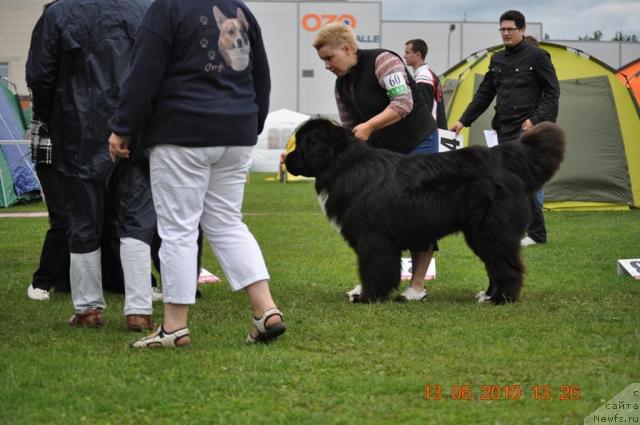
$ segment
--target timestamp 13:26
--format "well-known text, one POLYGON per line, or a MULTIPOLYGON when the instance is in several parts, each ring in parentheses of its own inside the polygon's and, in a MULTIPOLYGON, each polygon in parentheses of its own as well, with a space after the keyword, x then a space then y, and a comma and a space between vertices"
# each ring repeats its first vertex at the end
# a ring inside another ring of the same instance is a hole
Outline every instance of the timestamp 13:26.
MULTIPOLYGON (((563 384, 553 388, 550 384, 538 384, 525 388, 530 391, 530 395, 524 394, 522 387, 518 384, 512 384, 502 385, 494 384, 490 385, 486 384, 480 386, 480 393, 479 400, 484 401, 511 400, 520 400, 526 397, 530 397, 534 400, 549 400, 572 401, 579 400, 581 395, 579 385, 575 384, 563 384)), ((438 401, 444 398, 450 398, 454 400, 471 400, 478 396, 471 384, 454 384, 447 388, 439 384, 426 384, 424 388, 424 396, 426 400, 438 401)))

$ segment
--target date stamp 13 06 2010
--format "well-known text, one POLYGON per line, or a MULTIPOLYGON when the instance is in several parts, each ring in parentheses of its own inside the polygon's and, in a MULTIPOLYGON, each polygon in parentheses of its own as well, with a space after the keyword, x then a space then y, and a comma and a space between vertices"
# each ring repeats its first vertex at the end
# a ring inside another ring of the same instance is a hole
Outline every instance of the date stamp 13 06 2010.
POLYGON ((445 398, 449 398, 453 400, 474 400, 478 399, 482 401, 517 400, 528 398, 541 401, 550 400, 572 401, 579 400, 581 396, 579 384, 563 384, 555 386, 548 384, 538 384, 524 388, 518 384, 485 384, 475 387, 470 384, 456 384, 446 387, 442 385, 433 383, 429 383, 424 385, 424 399, 432 401, 437 401, 445 398))

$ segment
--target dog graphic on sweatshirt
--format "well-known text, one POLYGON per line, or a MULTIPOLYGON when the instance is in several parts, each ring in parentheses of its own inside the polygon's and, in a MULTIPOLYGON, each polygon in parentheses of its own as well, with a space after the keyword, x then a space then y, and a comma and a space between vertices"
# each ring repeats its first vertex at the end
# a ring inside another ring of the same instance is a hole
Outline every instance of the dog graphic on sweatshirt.
POLYGON ((249 63, 250 45, 247 32, 249 28, 248 22, 244 14, 240 8, 237 9, 237 18, 229 18, 223 14, 219 8, 214 5, 213 12, 220 34, 218 41, 218 45, 219 51, 227 65, 236 71, 241 71, 247 68, 249 63))

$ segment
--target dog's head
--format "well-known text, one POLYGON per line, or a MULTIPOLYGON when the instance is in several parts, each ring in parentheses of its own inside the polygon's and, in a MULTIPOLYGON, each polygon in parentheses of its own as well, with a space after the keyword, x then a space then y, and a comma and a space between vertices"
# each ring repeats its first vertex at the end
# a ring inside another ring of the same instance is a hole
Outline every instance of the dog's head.
POLYGON ((303 123, 295 132, 295 149, 286 156, 285 163, 288 172, 294 175, 301 175, 307 177, 318 177, 321 173, 333 170, 338 164, 337 154, 345 147, 354 142, 351 138, 348 130, 332 121, 322 118, 314 118, 303 123))
POLYGON ((239 71, 243 70, 248 66, 249 60, 250 44, 248 36, 249 24, 244 14, 240 8, 237 8, 237 18, 229 18, 223 14, 217 6, 213 6, 213 12, 220 34, 218 42, 219 51, 229 66, 234 70, 239 71))

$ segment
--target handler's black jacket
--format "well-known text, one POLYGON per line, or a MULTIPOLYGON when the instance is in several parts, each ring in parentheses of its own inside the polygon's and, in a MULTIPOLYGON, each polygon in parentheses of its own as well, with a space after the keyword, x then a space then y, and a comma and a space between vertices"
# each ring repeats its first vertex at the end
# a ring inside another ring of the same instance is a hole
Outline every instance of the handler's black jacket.
MULTIPOLYGON (((348 74, 336 79, 336 90, 341 100, 357 123, 363 123, 384 110, 389 104, 389 98, 386 92, 379 84, 375 74, 375 63, 377 56, 386 51, 398 56, 393 52, 382 49, 364 49, 357 51, 358 62, 348 74)), ((405 72, 413 98, 413 108, 408 115, 396 123, 373 132, 368 142, 372 146, 402 153, 409 153, 423 141, 435 129, 436 125, 430 111, 427 110, 425 101, 417 89, 416 84, 405 67, 405 72)))
POLYGON ((492 126, 497 131, 500 142, 518 137, 523 122, 528 118, 535 124, 544 121, 555 121, 558 113, 558 102, 560 91, 556 73, 548 53, 542 49, 523 42, 512 48, 508 48, 493 55, 487 72, 472 100, 459 120, 468 128, 488 107, 496 96, 495 116, 492 121, 492 126))
POLYGON ((120 96, 120 90, 129 71, 129 61, 140 21, 151 0, 61 0, 46 8, 39 26, 33 32, 26 72, 26 81, 32 93, 34 115, 49 125, 53 147, 53 160, 59 170, 66 175, 103 181, 112 167, 109 157, 107 140, 110 132, 107 122, 113 113, 120 96))

